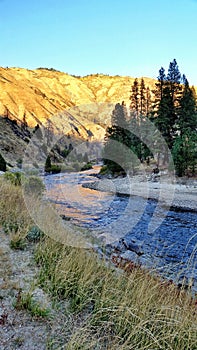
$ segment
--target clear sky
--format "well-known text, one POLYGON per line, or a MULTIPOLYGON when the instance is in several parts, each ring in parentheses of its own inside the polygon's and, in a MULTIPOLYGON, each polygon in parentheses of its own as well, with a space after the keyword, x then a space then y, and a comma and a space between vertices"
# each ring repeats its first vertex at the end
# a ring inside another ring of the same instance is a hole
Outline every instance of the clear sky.
POLYGON ((0 66, 7 67, 22 67, 32 69, 39 67, 53 68, 76 75, 85 75, 93 73, 101 73, 113 75, 129 75, 133 77, 139 77, 144 76, 156 78, 161 65, 167 70, 170 62, 176 58, 181 74, 185 73, 191 85, 197 85, 197 0, 67 0, 0 0, 0 66))

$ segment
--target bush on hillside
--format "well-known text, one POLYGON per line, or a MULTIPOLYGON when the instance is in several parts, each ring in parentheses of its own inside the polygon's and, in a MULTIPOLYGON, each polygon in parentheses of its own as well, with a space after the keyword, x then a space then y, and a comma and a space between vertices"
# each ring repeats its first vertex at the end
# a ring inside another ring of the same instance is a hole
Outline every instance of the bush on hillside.
POLYGON ((92 169, 92 163, 88 162, 88 163, 84 165, 81 169, 81 171, 83 171, 87 170, 92 169))
POLYGON ((4 178, 12 184, 16 186, 21 186, 22 178, 22 173, 18 172, 13 172, 15 173, 10 172, 6 172, 4 175, 4 178))
POLYGON ((2 155, 0 153, 0 171, 4 171, 5 173, 6 169, 6 162, 2 155))

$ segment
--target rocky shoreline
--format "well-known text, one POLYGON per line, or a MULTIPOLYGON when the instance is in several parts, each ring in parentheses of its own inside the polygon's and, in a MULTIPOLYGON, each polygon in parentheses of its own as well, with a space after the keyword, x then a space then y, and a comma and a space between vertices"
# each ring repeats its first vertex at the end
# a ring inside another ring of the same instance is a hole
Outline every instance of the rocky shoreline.
POLYGON ((154 178, 150 180, 142 176, 137 175, 132 177, 112 178, 111 179, 104 177, 93 182, 89 182, 82 185, 84 187, 100 191, 108 192, 130 196, 138 196, 143 198, 148 199, 158 200, 159 204, 175 210, 192 211, 197 212, 197 180, 185 180, 184 183, 179 182, 173 183, 172 179, 164 177, 165 178, 160 177, 154 178))

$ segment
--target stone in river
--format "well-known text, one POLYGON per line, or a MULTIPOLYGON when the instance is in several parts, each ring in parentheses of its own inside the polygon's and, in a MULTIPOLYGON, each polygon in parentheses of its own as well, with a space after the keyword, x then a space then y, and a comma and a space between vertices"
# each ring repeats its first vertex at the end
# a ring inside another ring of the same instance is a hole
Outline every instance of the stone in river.
POLYGON ((126 251, 119 256, 122 258, 122 259, 134 262, 138 262, 139 257, 138 256, 135 252, 128 250, 126 251))
POLYGON ((134 252, 138 255, 143 255, 144 253, 141 248, 141 247, 136 244, 133 243, 127 239, 124 239, 124 237, 121 241, 126 248, 126 249, 134 252))

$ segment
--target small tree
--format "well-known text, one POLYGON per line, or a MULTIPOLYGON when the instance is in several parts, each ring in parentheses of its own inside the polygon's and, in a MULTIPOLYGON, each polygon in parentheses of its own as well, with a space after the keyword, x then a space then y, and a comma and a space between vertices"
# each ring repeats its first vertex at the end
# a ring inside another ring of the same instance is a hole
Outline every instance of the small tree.
POLYGON ((6 162, 4 158, 3 158, 1 154, 0 155, 0 171, 4 171, 5 173, 6 169, 6 162))
POLYGON ((181 177, 182 176, 187 175, 190 173, 194 176, 197 163, 197 152, 196 147, 197 141, 197 137, 195 132, 186 134, 177 136, 172 149, 172 153, 177 175, 181 177))
POLYGON ((47 158, 45 164, 45 172, 50 172, 51 170, 51 165, 52 167, 51 162, 50 156, 47 156, 47 158))
POLYGON ((140 107, 139 104, 139 86, 137 77, 134 81, 133 85, 132 86, 130 100, 131 101, 130 106, 130 110, 134 113, 132 114, 136 117, 138 117, 140 107))

